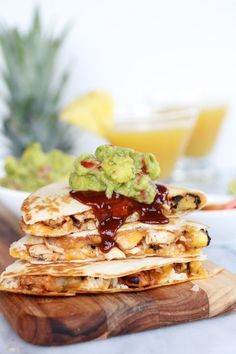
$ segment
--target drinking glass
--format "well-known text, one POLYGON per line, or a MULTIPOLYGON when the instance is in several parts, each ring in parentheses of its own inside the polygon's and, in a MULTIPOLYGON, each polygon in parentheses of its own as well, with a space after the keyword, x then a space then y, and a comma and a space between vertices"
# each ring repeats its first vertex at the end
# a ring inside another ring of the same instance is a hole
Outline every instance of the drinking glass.
POLYGON ((182 182, 186 184, 192 184, 197 187, 201 188, 202 183, 210 184, 216 182, 218 175, 217 171, 211 163, 211 153, 213 150, 215 145, 221 128, 226 116, 228 109, 227 105, 223 104, 211 105, 200 107, 198 106, 199 112, 194 129, 184 151, 184 157, 178 162, 176 170, 174 174, 174 179, 179 182, 182 182))
POLYGON ((114 127, 107 132, 106 136, 109 141, 114 145, 132 148, 138 151, 145 152, 151 152, 155 154, 161 168, 161 179, 166 180, 170 179, 172 172, 179 157, 182 154, 186 147, 194 125, 196 117, 196 110, 192 108, 186 108, 186 109, 167 111, 163 111, 147 114, 142 116, 128 117, 124 122, 116 123, 114 127))

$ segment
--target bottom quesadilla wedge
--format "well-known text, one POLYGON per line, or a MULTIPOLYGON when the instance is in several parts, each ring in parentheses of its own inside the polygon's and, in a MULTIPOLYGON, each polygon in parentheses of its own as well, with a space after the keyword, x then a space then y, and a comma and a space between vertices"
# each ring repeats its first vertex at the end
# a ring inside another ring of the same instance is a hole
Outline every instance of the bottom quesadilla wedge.
POLYGON ((166 285, 170 285, 196 279, 208 278, 209 272, 203 266, 202 261, 206 259, 205 255, 193 258, 169 258, 153 257, 141 259, 127 259, 123 260, 95 262, 83 264, 75 263, 59 263, 49 264, 45 263, 31 264, 25 261, 17 261, 8 267, 2 274, 0 280, 0 290, 25 294, 45 296, 71 296, 77 293, 119 292, 140 291, 166 285))

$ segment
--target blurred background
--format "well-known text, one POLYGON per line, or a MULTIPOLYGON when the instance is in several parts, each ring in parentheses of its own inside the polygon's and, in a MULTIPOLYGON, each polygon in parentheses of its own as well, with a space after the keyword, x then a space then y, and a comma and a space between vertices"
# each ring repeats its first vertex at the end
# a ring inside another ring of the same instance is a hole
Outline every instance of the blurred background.
MULTIPOLYGON (((203 1, 171 0, 80 0, 40 1, 26 0, 22 3, 16 0, 0 1, 0 68, 0 120, 2 136, 0 153, 3 165, 7 155, 20 157, 29 143, 40 142, 45 152, 56 147, 68 153, 78 154, 85 151, 92 152, 98 144, 108 141, 115 144, 133 147, 139 150, 154 151, 163 168, 162 179, 198 187, 214 192, 235 191, 236 161, 234 154, 236 150, 236 38, 236 2, 232 0, 207 0, 203 1), (63 125, 58 128, 57 121, 63 125), (75 128, 68 127, 72 123, 75 128), (17 27, 17 33, 12 30, 17 27)), ((16 181, 20 168, 16 161, 9 160, 5 173, 16 181)), ((11 182, 5 179, 1 184, 11 188, 29 190, 11 182)), ((44 169, 40 176, 48 172, 44 169)), ((25 160, 30 158, 29 152, 25 160)), ((20 167, 25 168, 26 163, 20 167)))

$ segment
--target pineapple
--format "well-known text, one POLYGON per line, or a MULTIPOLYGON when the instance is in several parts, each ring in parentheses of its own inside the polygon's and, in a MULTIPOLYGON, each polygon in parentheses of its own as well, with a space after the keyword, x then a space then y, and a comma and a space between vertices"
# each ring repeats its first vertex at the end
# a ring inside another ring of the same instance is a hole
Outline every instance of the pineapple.
POLYGON ((44 33, 39 12, 36 10, 34 14, 32 23, 28 31, 24 33, 15 28, 0 27, 0 48, 2 53, 4 64, 2 72, 2 79, 7 91, 5 102, 7 113, 3 119, 1 131, 2 135, 7 138, 7 148, 9 153, 15 156, 21 156, 26 147, 33 142, 39 142, 45 152, 55 148, 57 148, 67 152, 71 150, 73 140, 70 136, 70 127, 59 120, 60 101, 64 87, 69 74, 65 71, 55 78, 55 66, 59 50, 65 38, 65 32, 57 37, 44 33))
POLYGON ((64 108, 61 114, 61 118, 65 121, 78 126, 79 127, 90 131, 101 136, 106 136, 107 131, 113 126, 113 117, 114 105, 112 96, 108 93, 103 91, 92 91, 86 94, 85 94, 74 101, 64 108))

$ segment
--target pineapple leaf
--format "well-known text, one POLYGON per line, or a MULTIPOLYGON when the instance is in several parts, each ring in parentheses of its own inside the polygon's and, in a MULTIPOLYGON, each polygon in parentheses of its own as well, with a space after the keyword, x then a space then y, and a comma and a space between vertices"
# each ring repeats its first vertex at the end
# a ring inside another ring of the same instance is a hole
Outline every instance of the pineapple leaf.
POLYGON ((71 135, 72 134, 70 126, 59 121, 60 104, 63 93, 68 77, 68 70, 57 74, 56 69, 58 55, 67 33, 67 28, 60 35, 56 37, 43 31, 42 21, 39 11, 35 9, 31 25, 27 32, 21 32, 16 28, 9 28, 0 24, 0 43, 4 64, 0 74, 5 85, 7 93, 5 100, 5 104, 7 108, 7 114, 3 119, 1 132, 7 138, 9 152, 16 156, 20 156, 28 144, 36 141, 41 143, 44 152, 54 148, 58 148, 64 151, 69 152, 73 147, 71 135))

